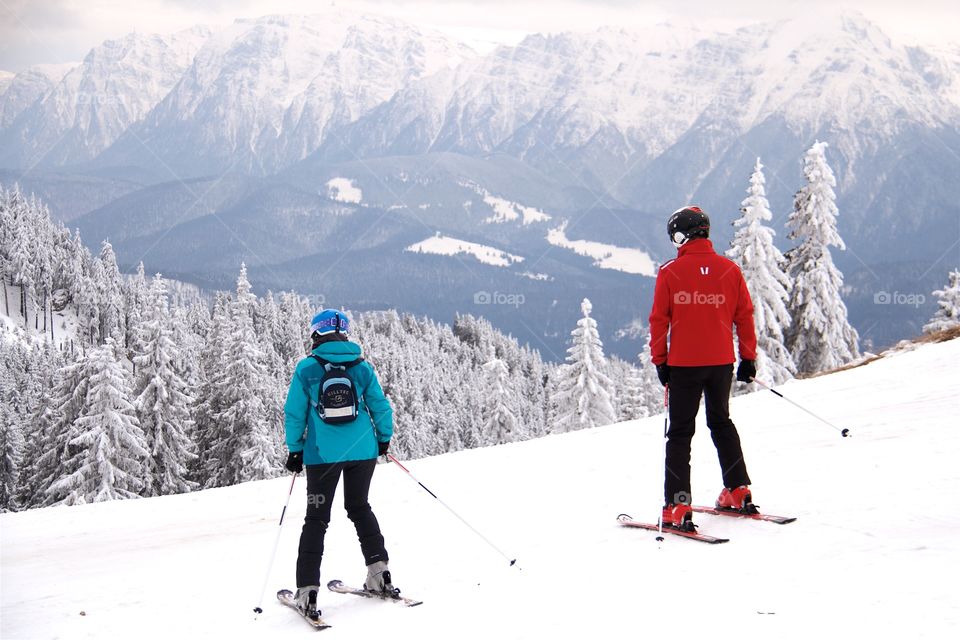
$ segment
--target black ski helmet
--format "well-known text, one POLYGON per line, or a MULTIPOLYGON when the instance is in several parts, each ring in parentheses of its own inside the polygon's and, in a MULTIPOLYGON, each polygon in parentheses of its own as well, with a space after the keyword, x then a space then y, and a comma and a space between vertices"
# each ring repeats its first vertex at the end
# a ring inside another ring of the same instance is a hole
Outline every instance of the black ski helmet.
POLYGON ((698 206, 687 206, 674 212, 668 220, 667 229, 670 240, 678 247, 693 238, 708 238, 710 227, 709 217, 698 206))

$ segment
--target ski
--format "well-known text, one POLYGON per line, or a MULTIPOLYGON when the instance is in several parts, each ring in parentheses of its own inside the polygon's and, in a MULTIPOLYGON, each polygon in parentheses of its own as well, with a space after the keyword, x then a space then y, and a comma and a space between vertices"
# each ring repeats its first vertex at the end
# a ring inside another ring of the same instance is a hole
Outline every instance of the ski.
POLYGON ((782 525, 794 522, 798 518, 764 514, 760 513, 752 514, 743 513, 733 509, 709 507, 705 506, 691 506, 693 512, 715 515, 720 515, 738 518, 744 518, 769 522, 782 525))
POLYGON ((293 609, 300 617, 317 630, 323 630, 331 627, 331 625, 325 622, 322 618, 312 619, 306 616, 297 608, 293 592, 286 589, 284 589, 277 592, 277 599, 283 604, 293 609))
MULTIPOLYGON (((668 525, 663 527, 662 532, 710 544, 719 544, 728 542, 729 539, 716 537, 696 532, 686 531, 668 525)), ((660 531, 660 525, 641 522, 635 520, 630 516, 626 514, 620 514, 617 521, 624 526, 639 528, 655 532, 660 531)))
POLYGON ((339 580, 332 580, 327 585, 329 590, 337 593, 350 594, 373 599, 393 602, 404 606, 411 607, 421 605, 422 601, 416 600, 401 596, 398 589, 393 593, 380 593, 358 588, 348 586, 339 580))

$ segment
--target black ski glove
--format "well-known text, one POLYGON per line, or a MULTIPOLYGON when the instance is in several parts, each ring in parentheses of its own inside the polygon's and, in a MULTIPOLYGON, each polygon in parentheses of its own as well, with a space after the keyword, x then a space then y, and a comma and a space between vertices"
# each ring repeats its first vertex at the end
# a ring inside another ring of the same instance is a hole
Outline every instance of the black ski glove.
POLYGON ((736 373, 736 380, 742 382, 747 383, 752 382, 755 377, 757 372, 755 362, 754 360, 741 360, 736 373))
POLYGON ((378 440, 378 456, 384 456, 388 452, 390 441, 383 442, 378 440))
POLYGON ((670 368, 667 363, 663 363, 655 366, 659 380, 664 387, 668 384, 670 376, 670 368))
POLYGON ((297 452, 290 452, 287 460, 285 466, 287 470, 293 473, 299 473, 303 471, 303 451, 297 452))

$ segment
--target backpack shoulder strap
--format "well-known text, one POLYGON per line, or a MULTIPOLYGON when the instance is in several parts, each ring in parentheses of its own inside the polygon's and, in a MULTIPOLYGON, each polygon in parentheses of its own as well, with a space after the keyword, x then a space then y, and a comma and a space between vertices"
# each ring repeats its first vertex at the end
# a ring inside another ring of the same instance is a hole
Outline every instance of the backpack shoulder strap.
POLYGON ((319 363, 325 368, 329 365, 349 369, 365 361, 362 357, 352 361, 343 363, 332 363, 314 354, 310 354, 310 357, 317 361, 319 363))

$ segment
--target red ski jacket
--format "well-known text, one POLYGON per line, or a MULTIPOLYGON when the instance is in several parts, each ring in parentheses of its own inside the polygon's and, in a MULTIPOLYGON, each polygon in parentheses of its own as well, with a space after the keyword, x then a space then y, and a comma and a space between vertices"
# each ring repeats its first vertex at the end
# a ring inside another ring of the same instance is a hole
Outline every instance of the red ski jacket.
POLYGON ((656 365, 666 362, 672 366, 703 366, 732 364, 735 360, 733 346, 733 332, 736 327, 741 359, 756 360, 756 335, 753 320, 753 305, 742 272, 736 263, 716 253, 709 239, 693 239, 680 247, 677 258, 662 265, 657 274, 653 307, 649 318, 652 362, 656 365), (667 335, 669 329, 669 350, 667 335))

